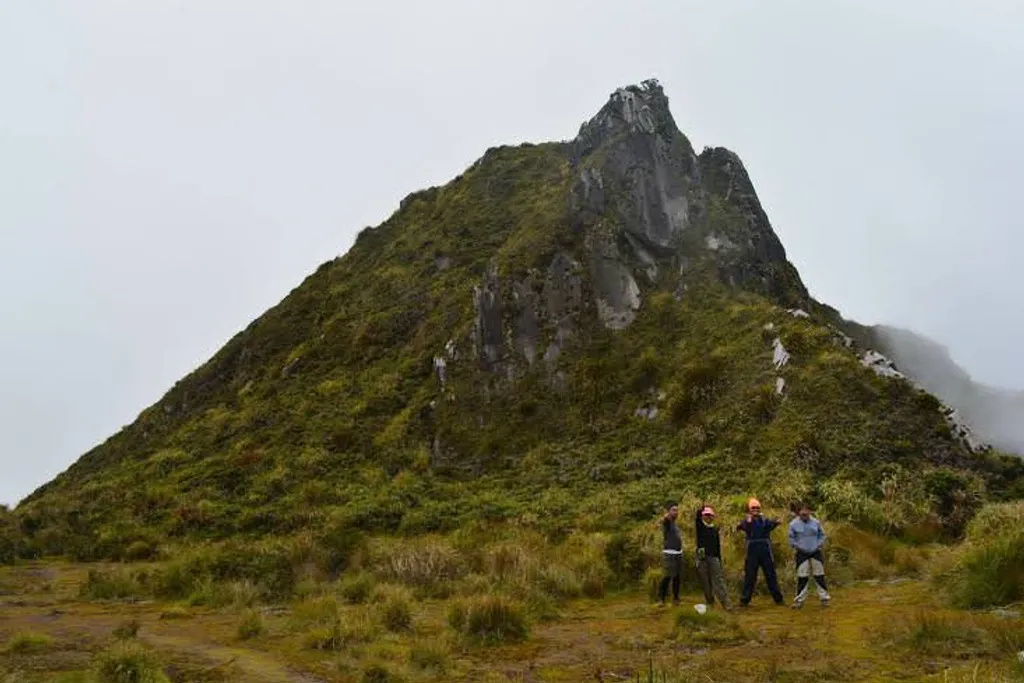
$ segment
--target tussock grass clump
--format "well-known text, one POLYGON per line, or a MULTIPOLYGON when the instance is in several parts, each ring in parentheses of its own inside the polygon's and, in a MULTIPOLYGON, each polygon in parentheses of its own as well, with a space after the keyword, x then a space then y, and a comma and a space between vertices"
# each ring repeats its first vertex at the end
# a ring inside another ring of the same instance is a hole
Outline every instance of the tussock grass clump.
POLYGON ((138 575, 134 572, 122 569, 111 569, 107 570, 95 569, 90 569, 86 580, 79 588, 80 597, 91 600, 119 600, 136 599, 144 596, 147 592, 138 579, 138 575))
POLYGON ((388 631, 397 632, 409 631, 412 627, 412 611, 409 598, 401 592, 393 590, 378 607, 378 613, 382 624, 388 631))
POLYGON ((189 619, 195 616, 186 608, 179 605, 173 605, 163 609, 159 614, 159 620, 178 620, 189 619))
POLYGON ((378 544, 372 548, 372 562, 375 570, 385 580, 413 587, 421 594, 436 597, 447 597, 450 593, 452 583, 467 574, 469 566, 462 554, 445 539, 431 536, 417 539, 406 539, 400 544, 378 544))
POLYGON ((529 628, 525 612, 518 603, 502 596, 484 596, 452 604, 447 619, 453 629, 473 642, 485 645, 491 645, 509 642, 521 642, 529 637, 529 628))
POLYGON ((311 629, 303 635, 303 644, 305 648, 314 650, 331 651, 336 651, 340 650, 344 647, 345 641, 341 626, 340 620, 337 620, 331 624, 324 626, 318 626, 311 629))
POLYGON ((365 572, 349 575, 343 578, 339 586, 338 591, 344 601, 350 604, 361 604, 367 602, 371 597, 376 587, 376 580, 373 575, 365 572))
POLYGON ((383 665, 377 664, 371 664, 363 670, 361 678, 362 683, 401 683, 402 678, 383 665))
POLYGON ((442 675, 446 673, 449 667, 449 652, 443 645, 436 641, 430 641, 415 644, 410 648, 408 657, 410 665, 419 670, 437 675, 442 675))
POLYGON ((953 562, 943 571, 936 572, 934 576, 936 583, 947 590, 954 605, 966 608, 977 608, 1006 605, 1024 599, 1024 501, 989 505, 983 508, 968 527, 965 542, 956 552, 953 562))
POLYGON ((113 630, 112 635, 119 640, 128 640, 136 638, 141 627, 141 626, 138 620, 133 618, 122 623, 113 630))
POLYGON ((992 652, 995 644, 988 631, 978 626, 975 622, 960 615, 954 616, 922 610, 910 616, 895 620, 888 620, 874 633, 874 640, 890 646, 900 647, 931 656, 940 656, 956 658, 983 656, 992 652))
POLYGON ((95 673, 99 683, 170 683, 165 675, 155 654, 135 642, 122 642, 100 653, 97 658, 95 673))
POLYGON ((303 633, 303 644, 307 649, 337 651, 348 646, 372 642, 378 637, 379 627, 372 612, 367 609, 353 610, 342 613, 332 595, 302 602, 293 609, 292 629, 303 633))
POLYGON ((237 627, 237 635, 240 640, 247 640, 259 637, 265 632, 265 625, 263 617, 259 611, 250 609, 243 613, 242 617, 237 627))
POLYGON ((43 652, 51 649, 56 643, 55 639, 47 634, 30 632, 20 632, 12 636, 8 641, 4 649, 5 652, 13 654, 29 654, 43 652))
POLYGON ((710 610, 702 614, 690 609, 683 609, 675 617, 675 632, 677 637, 696 642, 720 644, 739 641, 743 639, 743 632, 734 619, 729 617, 717 610, 710 610))
POLYGON ((294 630, 302 630, 311 625, 329 624, 339 619, 340 612, 337 600, 333 595, 310 597, 293 603, 291 613, 291 625, 294 630))
POLYGON ((254 583, 248 580, 231 582, 227 587, 227 593, 233 606, 241 608, 249 608, 256 604, 259 600, 259 589, 254 583))

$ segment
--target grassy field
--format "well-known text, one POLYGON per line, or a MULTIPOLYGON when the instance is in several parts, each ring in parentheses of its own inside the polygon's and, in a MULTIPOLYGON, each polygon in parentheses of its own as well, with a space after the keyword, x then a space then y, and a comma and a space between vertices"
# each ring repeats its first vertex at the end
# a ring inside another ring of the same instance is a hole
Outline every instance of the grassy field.
POLYGON ((833 605, 826 610, 811 602, 799 613, 759 595, 751 608, 730 614, 714 611, 702 617, 692 609, 699 597, 689 590, 680 607, 658 608, 639 590, 611 592, 599 598, 580 597, 564 600, 539 618, 510 599, 484 594, 472 598, 419 596, 404 586, 375 582, 368 573, 336 582, 310 583, 279 604, 262 604, 243 586, 234 586, 230 604, 214 606, 127 597, 107 600, 85 598, 98 567, 63 563, 28 563, 0 569, 0 668, 6 681, 225 681, 314 683, 318 681, 723 681, 1024 681, 1016 653, 1024 644, 1024 623, 1013 613, 951 610, 929 581, 896 577, 846 581, 834 590, 833 605))

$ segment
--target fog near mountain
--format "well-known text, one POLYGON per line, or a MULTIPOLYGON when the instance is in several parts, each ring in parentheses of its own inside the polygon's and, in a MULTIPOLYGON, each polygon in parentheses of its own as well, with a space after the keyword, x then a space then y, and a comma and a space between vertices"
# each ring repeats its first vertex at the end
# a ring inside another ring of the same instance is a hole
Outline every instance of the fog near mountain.
POLYGON ((959 411, 974 429, 977 434, 997 448, 1024 455, 1024 393, 992 387, 976 381, 954 361, 946 347, 916 332, 891 326, 881 325, 872 328, 875 340, 885 354, 895 361, 898 367, 922 386, 959 411))

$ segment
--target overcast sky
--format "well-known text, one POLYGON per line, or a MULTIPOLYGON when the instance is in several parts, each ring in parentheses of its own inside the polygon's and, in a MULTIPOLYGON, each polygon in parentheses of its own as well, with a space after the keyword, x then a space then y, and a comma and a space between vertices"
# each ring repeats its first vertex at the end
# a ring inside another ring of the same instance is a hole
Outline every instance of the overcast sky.
POLYGON ((0 12, 0 499, 12 504, 126 423, 324 261, 346 251, 361 227, 380 223, 409 191, 448 181, 491 145, 570 138, 616 87, 654 76, 663 81, 676 121, 696 146, 726 145, 742 157, 776 230, 813 294, 861 322, 886 322, 915 328, 942 342, 977 379, 1024 389, 1020 203, 1024 140, 1024 2, 718 2, 573 0, 349 2, 341 0, 4 0, 0 12))

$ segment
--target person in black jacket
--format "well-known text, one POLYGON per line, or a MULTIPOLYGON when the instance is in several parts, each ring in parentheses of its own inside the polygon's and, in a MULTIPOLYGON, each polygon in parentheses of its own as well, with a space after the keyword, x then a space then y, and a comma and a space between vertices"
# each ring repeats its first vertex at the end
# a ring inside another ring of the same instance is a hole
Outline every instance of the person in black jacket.
POLYGON ((715 512, 710 506, 702 505, 696 512, 695 526, 696 530, 696 568, 702 583, 706 605, 713 606, 716 596, 723 607, 727 610, 731 610, 721 557, 721 547, 719 531, 715 524, 715 512))
POLYGON ((778 520, 763 518, 761 510, 761 506, 757 499, 751 498, 748 502, 748 516, 737 526, 737 530, 745 532, 747 540, 744 583, 740 604, 745 607, 750 603, 756 583, 758 569, 760 568, 764 573, 768 588, 776 604, 781 605, 785 603, 779 586, 770 541, 770 533, 781 524, 778 520))
POLYGON ((676 522, 679 510, 677 505, 673 500, 666 504, 666 510, 661 519, 661 524, 663 535, 663 553, 664 573, 659 585, 658 595, 659 599, 659 604, 663 606, 667 597, 668 589, 671 582, 673 597, 673 604, 678 604, 680 599, 680 587, 683 555, 682 548, 682 537, 676 522))

